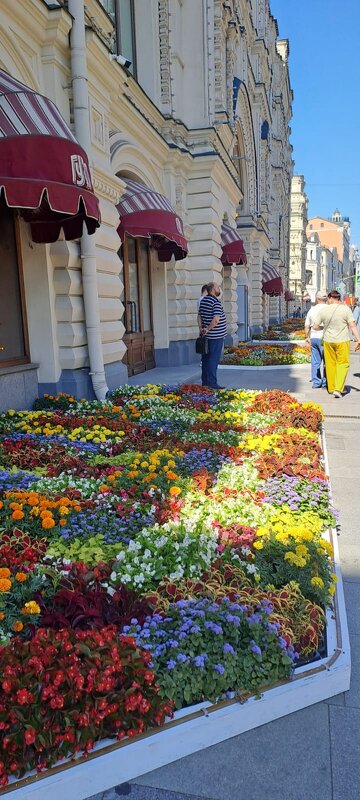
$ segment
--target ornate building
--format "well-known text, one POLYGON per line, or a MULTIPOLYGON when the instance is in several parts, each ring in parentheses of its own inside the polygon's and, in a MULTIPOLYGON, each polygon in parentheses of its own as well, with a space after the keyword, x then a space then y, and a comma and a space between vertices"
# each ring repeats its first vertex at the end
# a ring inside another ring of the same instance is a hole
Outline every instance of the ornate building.
MULTIPOLYGON (((33 106, 25 136, 30 150, 35 146, 35 133, 41 134, 41 167, 29 158, 28 172, 16 177, 42 183, 37 205, 11 198, 7 187, 12 176, 0 174, 0 185, 4 185, 1 208, 8 242, 7 287, 16 286, 13 314, 18 335, 5 338, 8 310, 4 301, 0 307, 0 376, 2 405, 29 405, 37 392, 66 390, 81 395, 102 397, 131 374, 160 365, 192 363, 197 329, 197 300, 202 284, 214 279, 221 283, 231 339, 244 338, 285 313, 282 292, 287 279, 292 158, 289 140, 292 94, 289 82, 287 41, 278 40, 278 30, 267 0, 120 0, 33 0, 30 6, 27 0, 4 0, 2 6, 0 67, 3 71, 3 97, 17 115, 20 94, 51 99, 62 118, 61 136, 74 144, 61 147, 57 164, 60 182, 66 183, 66 202, 52 206, 50 195, 51 132, 33 106), (86 218, 85 183, 89 178, 87 189, 100 206, 101 225, 94 234, 90 214, 86 218), (58 230, 35 237, 36 224, 57 213, 58 230), (65 230, 64 215, 88 222, 88 231, 79 239, 80 229, 65 230), (22 91, 6 89, 7 75, 22 84, 22 91), (65 181, 66 163, 70 156, 73 172, 65 181)), ((1 147, 5 153, 9 134, 4 127, 0 133, 0 169, 5 170, 1 147)))
POLYGON ((295 309, 302 306, 304 294, 307 295, 306 290, 306 254, 307 238, 306 233, 308 200, 305 191, 305 185, 304 176, 296 175, 292 177, 291 186, 291 204, 290 237, 289 272, 289 289, 292 295, 293 299, 289 308, 289 313, 295 309))

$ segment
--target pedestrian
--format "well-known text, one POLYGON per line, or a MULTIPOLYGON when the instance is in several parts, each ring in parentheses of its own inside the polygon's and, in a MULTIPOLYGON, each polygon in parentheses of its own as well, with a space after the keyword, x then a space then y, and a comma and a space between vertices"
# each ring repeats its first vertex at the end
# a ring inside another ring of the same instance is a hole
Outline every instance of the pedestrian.
POLYGON ((315 298, 315 306, 309 309, 305 321, 305 332, 306 340, 311 348, 311 372, 312 388, 326 388, 326 372, 324 362, 323 333, 323 328, 316 330, 313 327, 313 312, 318 306, 327 303, 327 293, 323 291, 317 291, 315 298))
POLYGON ((355 320, 359 334, 360 332, 360 300, 356 299, 355 305, 353 311, 354 320, 355 320))
POLYGON ((221 294, 220 286, 216 282, 212 282, 207 285, 207 295, 202 297, 199 308, 199 314, 201 322, 200 332, 208 339, 208 353, 202 356, 202 385, 217 389, 225 388, 218 385, 217 380, 217 369, 222 354, 224 341, 227 331, 226 319, 222 304, 219 298, 221 294))
POLYGON ((198 302, 198 308, 199 308, 202 298, 208 295, 208 285, 206 284, 202 286, 201 290, 201 294, 197 302, 198 302))
POLYGON ((294 318, 300 318, 301 316, 301 307, 299 306, 295 312, 294 316, 296 317, 294 318))
POLYGON ((336 398, 340 398, 344 392, 345 382, 350 363, 350 329, 356 340, 355 351, 360 348, 360 338, 354 317, 349 307, 342 303, 340 294, 337 290, 333 290, 328 293, 328 305, 322 304, 313 310, 313 330, 319 330, 323 327, 324 358, 325 363, 328 392, 336 398))

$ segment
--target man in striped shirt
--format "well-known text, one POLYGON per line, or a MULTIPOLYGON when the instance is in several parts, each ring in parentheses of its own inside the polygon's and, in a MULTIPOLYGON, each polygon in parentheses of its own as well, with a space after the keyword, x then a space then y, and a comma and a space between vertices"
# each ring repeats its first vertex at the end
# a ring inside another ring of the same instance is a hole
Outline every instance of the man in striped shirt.
POLYGON ((216 389, 223 388, 218 385, 217 380, 217 369, 222 353, 224 341, 227 331, 226 319, 222 304, 219 299, 221 292, 220 286, 216 283, 210 282, 207 287, 208 294, 201 299, 199 310, 199 315, 201 323, 201 327, 200 332, 208 338, 209 352, 202 356, 202 385, 216 389))

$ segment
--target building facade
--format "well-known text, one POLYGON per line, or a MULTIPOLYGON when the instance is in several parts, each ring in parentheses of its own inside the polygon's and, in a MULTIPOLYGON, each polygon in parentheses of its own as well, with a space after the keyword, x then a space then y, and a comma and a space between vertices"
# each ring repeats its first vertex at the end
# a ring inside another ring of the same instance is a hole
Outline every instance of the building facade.
POLYGON ((307 237, 306 233, 308 200, 305 191, 305 181, 303 176, 299 175, 294 175, 291 182, 291 207, 290 230, 289 274, 289 288, 292 298, 289 303, 289 314, 299 307, 303 307, 303 297, 306 290, 306 259, 307 237))
MULTIPOLYGON (((12 346, 5 302, 0 308, 0 374, 2 405, 29 405, 37 392, 69 391, 81 396, 105 396, 108 389, 125 382, 129 375, 158 366, 192 363, 197 332, 197 301, 202 284, 214 279, 221 284, 230 340, 243 339, 285 313, 282 295, 288 268, 289 228, 289 192, 292 170, 292 151, 289 143, 292 94, 289 81, 287 41, 281 40, 267 0, 199 0, 86 0, 33 0, 2 3, 0 70, 23 85, 23 91, 12 92, 12 114, 20 96, 50 98, 67 128, 82 147, 83 161, 73 161, 73 187, 86 179, 81 172, 87 158, 102 221, 96 231, 72 234, 44 235, 42 242, 33 237, 34 217, 51 211, 46 185, 48 165, 31 177, 34 182, 41 175, 45 188, 38 209, 32 206, 32 226, 25 208, 9 201, 3 188, 3 238, 9 251, 6 281, 14 296, 12 346)), ((34 144, 34 115, 29 128, 18 132, 30 147, 34 144)), ((44 165, 48 160, 49 130, 41 128, 44 165)), ((7 133, 3 129, 0 148, 6 146, 7 133)), ((83 211, 83 196, 77 212, 83 211)))

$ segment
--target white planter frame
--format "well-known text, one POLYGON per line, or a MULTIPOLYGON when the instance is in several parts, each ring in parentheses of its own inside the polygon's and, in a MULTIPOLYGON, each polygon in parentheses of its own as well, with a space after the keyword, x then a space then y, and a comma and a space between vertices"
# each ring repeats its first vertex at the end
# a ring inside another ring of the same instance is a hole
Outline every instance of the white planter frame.
MULTIPOLYGON (((297 668, 291 680, 280 682, 271 688, 265 690, 259 700, 247 695, 213 705, 205 702, 177 712, 174 719, 157 729, 136 738, 119 743, 109 740, 98 743, 92 753, 86 758, 82 757, 62 763, 38 776, 32 774, 7 786, 0 794, 10 800, 84 800, 90 796, 104 791, 198 751, 316 703, 349 689, 350 683, 350 648, 336 529, 327 534, 334 547, 334 567, 338 580, 334 597, 334 609, 327 612, 327 656, 319 661, 297 668)), ((326 472, 329 473, 325 436, 322 431, 322 443, 326 472)))
POLYGON ((266 365, 262 366, 258 365, 237 365, 219 364, 218 370, 259 370, 263 371, 274 370, 284 370, 304 368, 306 367, 309 371, 311 364, 310 363, 300 364, 276 365, 266 365))

